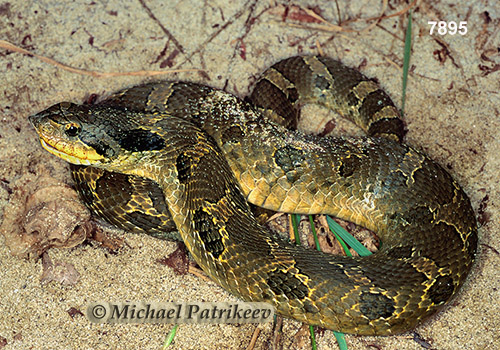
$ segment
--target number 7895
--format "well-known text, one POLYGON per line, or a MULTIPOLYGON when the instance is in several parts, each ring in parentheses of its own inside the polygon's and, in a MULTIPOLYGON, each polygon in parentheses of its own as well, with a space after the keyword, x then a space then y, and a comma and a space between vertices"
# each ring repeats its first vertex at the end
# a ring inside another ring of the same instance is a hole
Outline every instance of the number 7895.
POLYGON ((437 25, 437 33, 440 35, 444 35, 448 34, 453 35, 457 34, 464 35, 467 33, 467 21, 460 21, 458 24, 454 21, 447 22, 445 21, 428 21, 428 24, 431 25, 430 31, 430 35, 432 35, 437 25))

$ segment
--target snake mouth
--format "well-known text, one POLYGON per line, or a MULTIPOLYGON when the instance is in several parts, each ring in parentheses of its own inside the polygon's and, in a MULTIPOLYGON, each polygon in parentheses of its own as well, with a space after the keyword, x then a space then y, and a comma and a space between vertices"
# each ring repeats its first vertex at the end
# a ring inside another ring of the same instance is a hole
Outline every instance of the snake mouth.
POLYGON ((41 137, 40 138, 40 142, 43 148, 48 151, 48 152, 69 162, 73 164, 80 165, 91 165, 93 164, 90 159, 78 157, 70 154, 65 151, 65 148, 69 148, 69 144, 67 147, 62 147, 61 146, 62 150, 58 149, 59 148, 53 146, 48 142, 41 137))

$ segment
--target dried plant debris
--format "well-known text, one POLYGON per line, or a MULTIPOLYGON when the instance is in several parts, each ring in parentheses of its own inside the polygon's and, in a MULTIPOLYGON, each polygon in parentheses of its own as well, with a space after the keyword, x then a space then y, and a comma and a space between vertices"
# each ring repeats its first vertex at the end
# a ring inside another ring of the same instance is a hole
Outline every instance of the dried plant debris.
POLYGON ((74 307, 70 307, 67 311, 68 315, 73 319, 77 316, 81 317, 85 317, 83 313, 78 309, 74 307))
POLYGON ((49 256, 46 252, 42 255, 42 265, 43 269, 42 274, 40 280, 43 283, 48 283, 54 281, 67 286, 74 285, 79 281, 80 275, 73 265, 68 263, 62 262, 55 262, 54 264, 49 256))
POLYGON ((94 225, 90 218, 90 213, 79 200, 78 195, 71 187, 47 175, 25 174, 12 185, 13 192, 9 202, 5 207, 4 220, 0 228, 0 232, 4 235, 6 244, 13 255, 21 257, 38 257, 51 247, 73 247, 81 243, 93 233, 94 225))
POLYGON ((0 349, 4 348, 8 343, 7 339, 3 337, 0 337, 0 349))
POLYGON ((156 260, 161 264, 166 265, 173 269, 174 273, 178 275, 184 275, 188 273, 189 267, 189 259, 187 249, 184 243, 179 242, 176 250, 171 254, 167 257, 156 260))
POLYGON ((100 243, 102 247, 107 249, 109 253, 113 254, 117 254, 118 250, 126 245, 125 238, 114 235, 104 231, 104 230, 97 226, 94 231, 91 238, 95 241, 100 243))

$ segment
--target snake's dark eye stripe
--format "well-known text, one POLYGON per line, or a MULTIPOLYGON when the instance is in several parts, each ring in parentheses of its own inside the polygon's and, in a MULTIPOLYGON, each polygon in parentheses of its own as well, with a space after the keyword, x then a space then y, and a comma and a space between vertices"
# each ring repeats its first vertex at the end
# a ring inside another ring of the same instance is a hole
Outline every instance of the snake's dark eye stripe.
POLYGON ((70 123, 65 126, 65 132, 68 136, 73 137, 78 135, 81 130, 81 126, 75 123, 70 123))
POLYGON ((124 149, 128 151, 135 152, 151 151, 158 150, 162 150, 165 146, 165 142, 163 138, 157 134, 148 130, 142 129, 134 129, 130 130, 125 130, 123 133, 116 135, 116 140, 120 145, 124 149))

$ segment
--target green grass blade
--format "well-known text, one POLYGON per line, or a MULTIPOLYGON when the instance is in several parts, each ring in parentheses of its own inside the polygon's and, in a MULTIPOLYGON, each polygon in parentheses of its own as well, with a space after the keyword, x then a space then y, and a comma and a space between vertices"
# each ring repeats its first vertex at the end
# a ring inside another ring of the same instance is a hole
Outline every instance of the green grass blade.
POLYGON ((314 327, 310 325, 309 328, 310 331, 311 345, 312 350, 317 350, 317 347, 315 338, 314 327))
POLYGON ((340 238, 352 248, 361 256, 367 256, 373 254, 356 239, 329 216, 327 216, 327 221, 330 228, 334 234, 340 236, 340 238))
POLYGON ((339 346, 339 349, 342 350, 348 350, 347 344, 346 342, 344 333, 333 331, 335 337, 339 346))
POLYGON ((402 91, 402 101, 401 112, 404 116, 405 105, 405 101, 407 82, 408 77, 409 67, 411 52, 412 26, 412 14, 411 9, 408 13, 408 23, 405 37, 404 56, 403 68, 402 91))
POLYGON ((167 336, 163 345, 161 349, 164 350, 168 348, 171 344, 174 338, 175 338, 177 327, 178 329, 178 325, 176 323, 172 329, 167 336))
POLYGON ((352 255, 349 249, 349 248, 341 237, 335 230, 335 228, 331 228, 333 227, 329 225, 330 231, 334 234, 337 241, 338 241, 345 253, 347 257, 352 257, 352 255))
POLYGON ((300 215, 298 214, 291 214, 291 218, 293 230, 294 231, 295 243, 296 245, 300 245, 300 238, 298 230, 298 223, 300 220, 300 215))
POLYGON ((312 232, 314 239, 315 244, 318 251, 322 251, 321 250, 314 223, 313 216, 311 215, 309 215, 309 220, 312 232))

